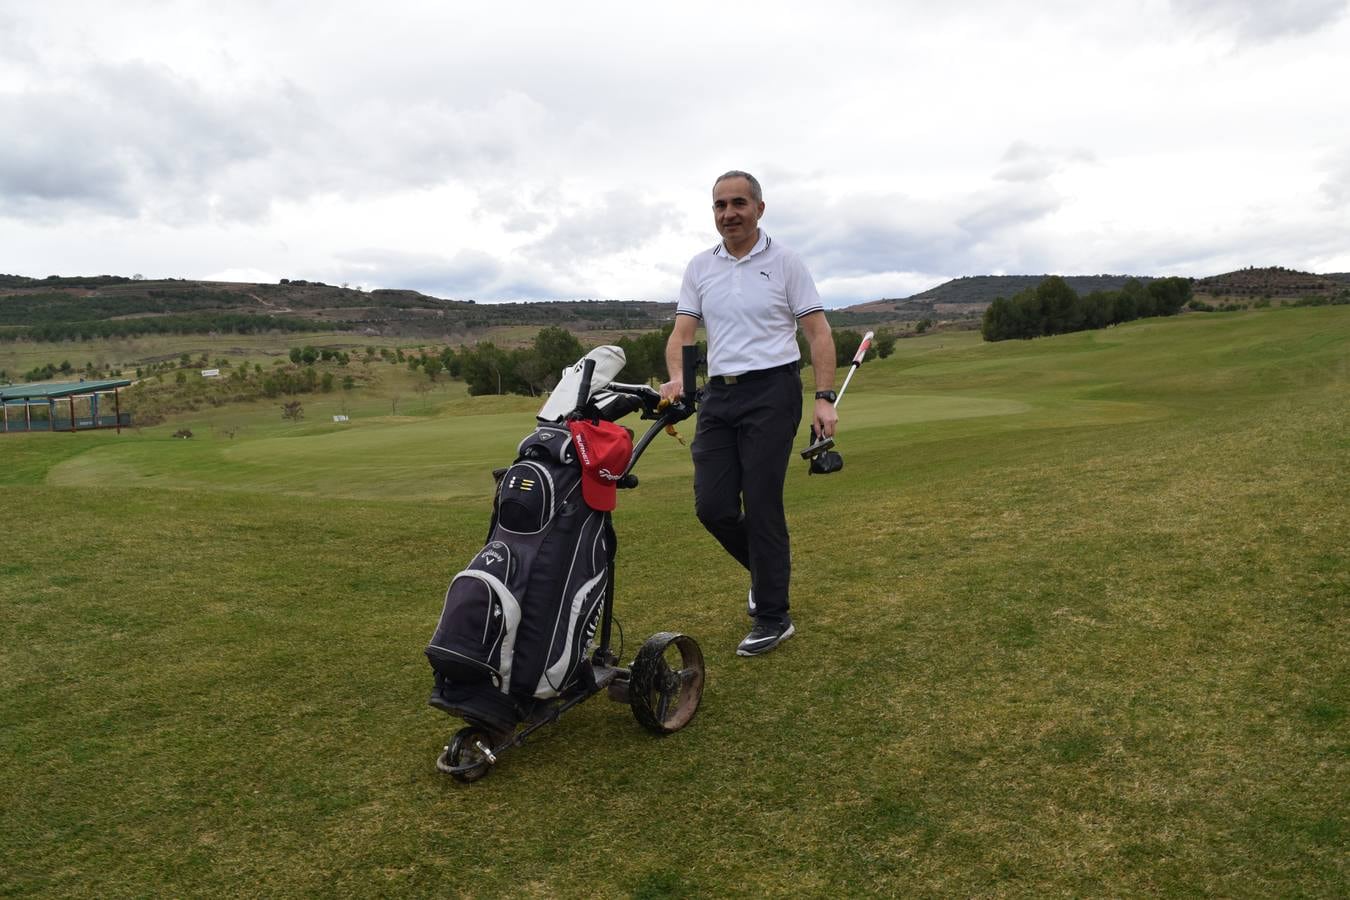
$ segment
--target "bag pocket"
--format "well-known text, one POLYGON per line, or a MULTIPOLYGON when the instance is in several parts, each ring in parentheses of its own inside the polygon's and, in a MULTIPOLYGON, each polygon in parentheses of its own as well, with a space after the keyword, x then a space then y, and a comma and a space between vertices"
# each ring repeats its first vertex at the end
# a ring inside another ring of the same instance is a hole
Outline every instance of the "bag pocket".
POLYGON ((425 652, 435 670, 454 682, 467 683, 489 681, 503 693, 509 692, 515 641, 521 618, 520 604, 507 585, 516 566, 510 547, 501 541, 493 541, 483 548, 467 568, 456 575, 449 586, 438 626, 425 652))
POLYGON ((505 530, 519 534, 535 534, 546 528, 554 516, 556 491, 552 476, 547 467, 537 462, 526 460, 513 464, 502 477, 497 494, 497 524, 505 530))

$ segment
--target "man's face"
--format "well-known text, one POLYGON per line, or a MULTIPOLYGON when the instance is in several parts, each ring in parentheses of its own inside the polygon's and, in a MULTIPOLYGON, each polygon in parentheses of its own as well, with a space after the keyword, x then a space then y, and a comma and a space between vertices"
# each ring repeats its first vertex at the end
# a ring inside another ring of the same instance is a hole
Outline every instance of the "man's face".
POLYGON ((765 209, 764 202, 756 201, 752 196, 749 182, 744 177, 733 177, 717 183, 713 191, 713 206, 716 228, 728 245, 739 245, 755 236, 758 222, 765 209))

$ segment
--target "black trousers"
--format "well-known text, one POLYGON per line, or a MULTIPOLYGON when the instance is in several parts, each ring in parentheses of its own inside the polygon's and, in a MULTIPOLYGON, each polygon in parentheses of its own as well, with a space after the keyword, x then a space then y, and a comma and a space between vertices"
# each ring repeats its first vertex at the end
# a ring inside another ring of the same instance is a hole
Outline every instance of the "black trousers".
POLYGON ((709 380, 701 406, 693 446, 695 506, 698 519, 729 553, 749 571, 758 619, 782 622, 789 617, 790 545, 783 501, 783 489, 793 441, 802 415, 802 387, 799 372, 781 369, 758 378, 727 384, 709 380))

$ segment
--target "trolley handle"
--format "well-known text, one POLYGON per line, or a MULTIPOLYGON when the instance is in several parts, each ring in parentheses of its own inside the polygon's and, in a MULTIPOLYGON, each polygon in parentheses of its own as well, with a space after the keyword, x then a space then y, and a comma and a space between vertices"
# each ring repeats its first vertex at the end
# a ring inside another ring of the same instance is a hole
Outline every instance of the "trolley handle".
POLYGON ((646 384, 632 384, 612 382, 606 388, 611 391, 638 398, 642 405, 641 419, 655 419, 659 415, 660 393, 646 384))
POLYGON ((684 402, 692 414, 696 404, 696 375, 698 363, 698 351, 696 345, 688 344, 682 346, 682 381, 684 389, 684 402))
POLYGON ((670 425, 688 418, 696 412, 698 398, 697 383, 697 371, 699 360, 697 345, 682 345, 682 373, 683 395, 663 409, 660 424, 670 425))
MULTIPOLYGON (((644 413, 644 418, 655 418, 654 422, 636 444, 629 463, 624 472, 624 477, 630 477, 632 470, 641 456, 658 433, 667 427, 690 417, 695 413, 698 399, 696 382, 698 361, 698 350, 696 345, 683 345, 682 350, 682 360, 684 393, 681 398, 659 409, 659 415, 649 416, 644 413)), ((624 391, 646 397, 648 392, 657 393, 648 388, 637 391, 624 391)), ((621 385, 620 389, 637 386, 621 385)))

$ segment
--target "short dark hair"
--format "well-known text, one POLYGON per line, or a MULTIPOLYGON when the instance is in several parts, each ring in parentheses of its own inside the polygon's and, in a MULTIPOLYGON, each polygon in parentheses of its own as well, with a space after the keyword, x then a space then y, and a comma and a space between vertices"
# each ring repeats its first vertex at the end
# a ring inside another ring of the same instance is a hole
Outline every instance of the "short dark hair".
POLYGON ((732 170, 723 174, 716 179, 714 183, 714 188, 723 181, 734 178, 742 178, 746 179, 750 187, 750 191, 753 198, 756 202, 763 202, 762 189, 760 183, 754 176, 747 172, 738 170, 732 170))

